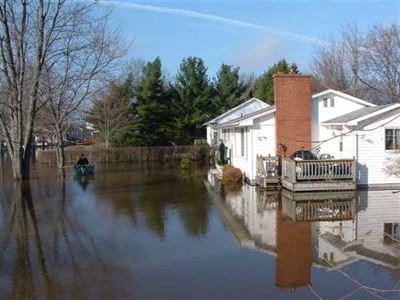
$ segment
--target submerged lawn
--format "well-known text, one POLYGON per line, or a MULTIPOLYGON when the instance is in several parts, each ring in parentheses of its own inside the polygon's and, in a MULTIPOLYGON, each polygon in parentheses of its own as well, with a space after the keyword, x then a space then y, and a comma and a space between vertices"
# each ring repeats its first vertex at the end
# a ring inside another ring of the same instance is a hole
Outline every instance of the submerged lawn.
MULTIPOLYGON (((372 259, 347 257, 331 244, 323 244, 320 235, 326 233, 327 228, 345 240, 356 239, 356 221, 333 222, 293 222, 281 212, 280 198, 274 203, 262 201, 247 187, 233 193, 224 192, 222 188, 207 176, 207 166, 196 166, 189 172, 183 172, 173 165, 152 164, 148 165, 119 164, 98 166, 94 177, 75 177, 71 171, 62 179, 53 168, 36 166, 30 186, 20 189, 12 183, 4 169, 1 177, 0 204, 0 294, 5 298, 120 299, 317 299, 316 294, 325 299, 338 299, 350 293, 349 299, 374 299, 374 290, 362 288, 354 279, 367 286, 382 289, 399 289, 400 270, 372 259), (327 251, 331 264, 321 258, 318 251, 327 251), (341 226, 341 233, 336 230, 336 226, 341 226)), ((399 299, 400 292, 394 291, 379 294, 387 299, 399 299)), ((381 249, 380 243, 375 249, 381 249)))

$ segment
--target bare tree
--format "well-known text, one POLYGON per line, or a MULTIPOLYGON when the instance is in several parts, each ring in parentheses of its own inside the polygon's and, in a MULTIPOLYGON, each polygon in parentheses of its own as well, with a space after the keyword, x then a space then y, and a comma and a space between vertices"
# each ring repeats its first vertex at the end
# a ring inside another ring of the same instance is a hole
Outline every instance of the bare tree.
POLYGON ((128 123, 129 119, 130 100, 124 92, 120 85, 113 81, 109 82, 109 90, 105 92, 99 92, 93 99, 93 106, 89 114, 88 119, 95 127, 99 131, 98 136, 108 149, 111 143, 112 138, 116 132, 128 123))
MULTIPOLYGON (((375 94, 383 96, 387 102, 400 102, 400 26, 393 24, 386 27, 380 25, 374 27, 366 36, 363 44, 359 51, 360 55, 360 67, 359 72, 355 74, 360 81, 375 94)), ((356 44, 353 49, 358 45, 356 44)))
POLYGON ((2 77, 0 99, 0 129, 2 136, 5 140, 11 157, 13 174, 16 179, 29 178, 31 150, 35 120, 39 109, 49 100, 49 90, 59 94, 63 94, 62 99, 70 99, 63 103, 63 111, 72 111, 76 104, 75 100, 85 98, 85 89, 89 90, 88 82, 105 64, 103 57, 108 56, 111 49, 115 49, 108 36, 104 35, 106 31, 96 24, 95 19, 88 18, 86 11, 92 4, 83 4, 78 1, 56 0, 0 0, 0 70, 2 77), (63 83, 62 74, 68 74, 70 79, 79 76, 84 79, 71 85, 63 83), (57 80, 56 88, 52 85, 44 84, 50 81, 57 80), (90 55, 87 44, 91 44, 94 54, 90 55), (90 68, 86 68, 84 58, 89 59, 90 68), (74 69, 73 75, 64 69, 74 69), (88 32, 88 28, 97 29, 92 32, 88 32), (93 63, 98 65, 93 69, 93 63), (81 57, 76 54, 80 53, 81 57))
POLYGON ((324 90, 329 88, 342 91, 347 90, 351 87, 352 74, 346 67, 346 52, 345 45, 340 41, 332 37, 328 42, 324 42, 320 43, 315 46, 315 53, 310 67, 314 76, 315 80, 316 89, 324 90))
POLYGON ((330 88, 347 92, 356 96, 367 98, 377 103, 400 102, 400 27, 396 24, 392 24, 388 26, 381 25, 373 27, 370 31, 365 34, 361 33, 357 26, 351 24, 343 28, 338 37, 333 38, 322 44, 316 45, 313 60, 310 66, 317 84, 316 89, 319 90, 330 88))
POLYGON ((65 0, 48 1, 42 0, 33 1, 23 0, 16 1, 8 0, 0 0, 0 70, 3 80, 0 106, 0 128, 7 145, 12 161, 13 174, 16 179, 27 178, 29 173, 33 127, 36 114, 40 83, 43 68, 52 44, 58 37, 59 27, 66 21, 61 17, 64 13, 65 0))
POLYGON ((64 153, 64 137, 71 120, 85 101, 90 98, 95 90, 101 88, 100 84, 115 70, 115 61, 125 54, 127 49, 116 31, 110 30, 109 13, 101 14, 97 11, 95 16, 93 10, 93 3, 83 3, 77 2, 74 8, 76 12, 70 19, 67 29, 60 34, 61 38, 56 44, 53 51, 54 55, 46 62, 43 78, 43 90, 44 112, 48 119, 48 124, 56 139, 58 168, 63 168, 65 164, 64 153))

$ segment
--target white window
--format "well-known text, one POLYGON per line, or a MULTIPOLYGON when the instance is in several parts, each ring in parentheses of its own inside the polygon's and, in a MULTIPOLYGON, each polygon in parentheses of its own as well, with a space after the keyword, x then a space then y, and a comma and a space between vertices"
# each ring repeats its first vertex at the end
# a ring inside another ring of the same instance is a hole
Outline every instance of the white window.
POLYGON ((335 99, 334 98, 330 98, 330 107, 334 107, 335 105, 335 99))
POLYGON ((399 150, 400 148, 400 129, 385 129, 385 150, 399 150))
POLYGON ((328 107, 328 98, 323 98, 323 107, 328 107))

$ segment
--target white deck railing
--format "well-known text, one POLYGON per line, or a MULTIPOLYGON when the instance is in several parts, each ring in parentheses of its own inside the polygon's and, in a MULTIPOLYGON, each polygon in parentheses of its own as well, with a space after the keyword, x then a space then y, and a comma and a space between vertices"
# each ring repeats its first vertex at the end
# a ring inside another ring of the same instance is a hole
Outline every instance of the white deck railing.
POLYGON ((295 160, 287 158, 282 159, 282 178, 287 179, 294 183, 298 181, 309 181, 316 180, 314 181, 329 180, 351 180, 356 181, 356 161, 353 159, 344 159, 322 160, 295 160))
POLYGON ((272 177, 278 177, 277 162, 276 157, 270 156, 265 156, 257 155, 256 160, 256 172, 257 176, 272 177))

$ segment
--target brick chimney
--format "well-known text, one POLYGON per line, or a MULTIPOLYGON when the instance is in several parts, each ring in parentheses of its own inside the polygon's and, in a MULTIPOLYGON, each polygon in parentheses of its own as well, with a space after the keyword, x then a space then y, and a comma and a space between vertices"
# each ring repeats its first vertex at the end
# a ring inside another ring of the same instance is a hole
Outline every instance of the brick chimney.
POLYGON ((306 150, 311 150, 311 128, 312 116, 311 93, 311 75, 300 75, 292 73, 286 74, 279 72, 274 77, 274 94, 276 109, 276 142, 277 156, 290 156, 294 151, 303 149, 306 150))

